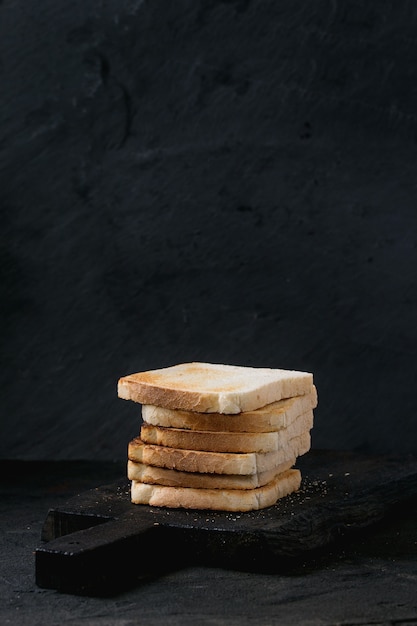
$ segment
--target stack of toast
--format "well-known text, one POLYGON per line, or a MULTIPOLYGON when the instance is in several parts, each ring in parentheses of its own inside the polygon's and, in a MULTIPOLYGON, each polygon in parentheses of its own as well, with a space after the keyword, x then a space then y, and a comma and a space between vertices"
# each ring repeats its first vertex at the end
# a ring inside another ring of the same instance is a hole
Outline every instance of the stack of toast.
POLYGON ((130 442, 128 448, 128 478, 131 482, 131 499, 133 503, 165 507, 233 511, 247 511, 265 508, 274 504, 279 499, 299 489, 301 481, 300 471, 294 468, 297 457, 307 452, 311 446, 310 432, 313 426, 313 410, 317 405, 317 393, 311 373, 288 370, 203 363, 187 363, 165 368, 128 375, 120 379, 118 385, 118 397, 142 404, 142 424, 139 436, 130 442))

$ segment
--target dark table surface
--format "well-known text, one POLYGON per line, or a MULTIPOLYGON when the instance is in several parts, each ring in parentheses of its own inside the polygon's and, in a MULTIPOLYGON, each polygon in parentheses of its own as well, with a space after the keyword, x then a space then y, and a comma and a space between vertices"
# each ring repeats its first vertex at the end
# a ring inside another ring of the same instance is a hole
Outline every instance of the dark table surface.
MULTIPOLYGON (((59 506, 71 497, 88 489, 120 479, 125 473, 125 463, 61 462, 27 462, 5 461, 1 463, 0 536, 2 558, 0 562, 0 624, 41 625, 66 623, 91 625, 116 624, 126 626, 132 624, 301 624, 306 625, 417 624, 417 513, 415 503, 394 511, 382 521, 307 558, 299 560, 283 572, 271 574, 196 565, 192 565, 145 580, 132 589, 108 598, 71 595, 37 587, 35 580, 35 549, 39 545, 42 526, 49 508, 59 506)), ((164 559, 155 546, 155 558, 164 559)))

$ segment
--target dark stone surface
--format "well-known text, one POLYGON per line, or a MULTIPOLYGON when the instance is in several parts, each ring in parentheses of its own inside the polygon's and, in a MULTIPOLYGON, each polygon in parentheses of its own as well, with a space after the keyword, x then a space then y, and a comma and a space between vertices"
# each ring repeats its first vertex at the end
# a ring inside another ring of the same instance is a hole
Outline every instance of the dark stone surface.
POLYGON ((316 415, 313 446, 379 452, 416 452, 415 397, 417 225, 415 172, 416 156, 416 13, 413 3, 384 1, 375 6, 324 0, 313 3, 243 1, 115 2, 45 0, 41 5, 11 0, 0 4, 0 204, 2 213, 0 322, 3 363, 0 451, 1 458, 44 459, 125 459, 127 441, 139 431, 139 412, 116 398, 116 380, 125 373, 193 360, 301 369, 313 371, 321 400, 316 415))
MULTIPOLYGON (((122 469, 122 463, 0 463, 0 486, 0 623, 24 626, 42 626, 60 623, 71 623, 91 626, 145 624, 149 625, 166 624, 271 624, 318 626, 401 625, 417 624, 416 583, 416 540, 417 520, 415 508, 390 517, 335 549, 278 574, 258 573, 226 568, 193 566, 144 580, 143 584, 110 598, 81 597, 38 588, 35 583, 34 550, 38 544, 46 511, 63 503, 73 495, 117 479, 122 469)), ((164 554, 155 556, 163 562, 164 554)))

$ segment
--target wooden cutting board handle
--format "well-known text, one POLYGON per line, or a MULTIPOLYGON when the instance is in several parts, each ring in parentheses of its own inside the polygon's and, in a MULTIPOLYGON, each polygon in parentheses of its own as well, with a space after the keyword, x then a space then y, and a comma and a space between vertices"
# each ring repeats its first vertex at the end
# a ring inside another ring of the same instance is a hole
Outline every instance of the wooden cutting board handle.
POLYGON ((138 583, 141 579, 154 576, 156 570, 160 571, 161 564, 156 562, 160 553, 164 554, 164 567, 169 568, 172 564, 169 558, 169 544, 166 530, 151 520, 133 518, 126 514, 117 519, 59 537, 37 548, 36 553, 36 582, 39 587, 57 589, 67 593, 105 595, 116 593, 138 583))

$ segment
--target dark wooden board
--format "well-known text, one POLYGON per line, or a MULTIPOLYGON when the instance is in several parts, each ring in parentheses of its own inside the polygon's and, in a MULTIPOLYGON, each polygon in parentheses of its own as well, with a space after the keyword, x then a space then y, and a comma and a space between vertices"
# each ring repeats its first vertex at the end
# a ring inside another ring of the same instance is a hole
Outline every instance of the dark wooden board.
POLYGON ((380 520, 391 511, 414 505, 417 497, 417 460, 413 457, 404 458, 378 457, 331 451, 311 451, 297 462, 303 477, 300 491, 281 500, 276 505, 260 511, 241 513, 167 509, 131 504, 128 479, 82 493, 47 514, 42 532, 41 543, 36 550, 36 581, 39 586, 77 594, 111 594, 153 576, 197 562, 206 564, 260 571, 278 571, 295 559, 309 556, 347 535, 351 535, 380 520))

